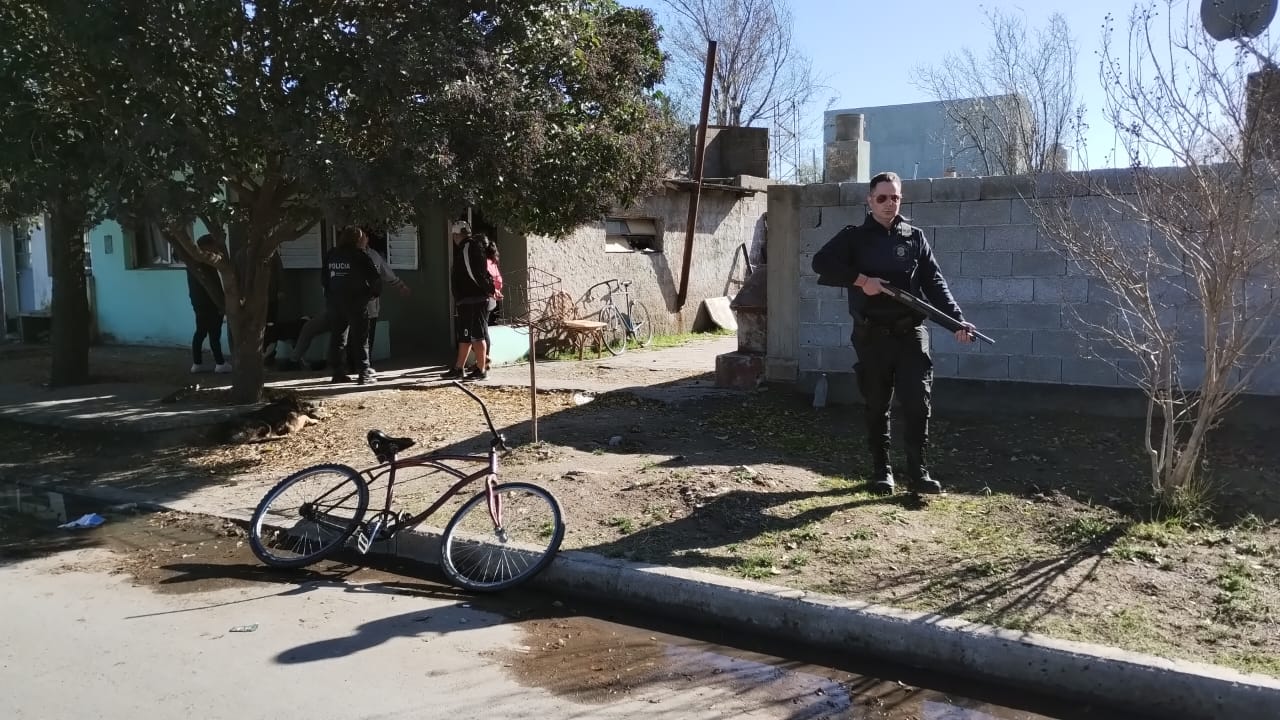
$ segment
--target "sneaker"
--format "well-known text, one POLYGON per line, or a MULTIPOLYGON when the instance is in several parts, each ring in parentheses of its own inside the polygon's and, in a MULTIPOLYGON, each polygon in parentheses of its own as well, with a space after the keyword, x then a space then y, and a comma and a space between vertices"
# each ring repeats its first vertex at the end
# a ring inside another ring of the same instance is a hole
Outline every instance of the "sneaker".
POLYGON ((455 367, 442 374, 442 379, 459 379, 464 376, 464 372, 462 368, 455 367))
POLYGON ((225 362, 218 364, 214 367, 214 372, 220 374, 226 374, 232 372, 232 364, 225 362))
POLYGON ((196 363, 191 366, 190 371, 192 374, 205 373, 209 372, 214 369, 213 365, 201 363, 196 363))
POLYGON ((909 484, 912 491, 917 494, 941 494, 943 490, 941 483, 934 479, 926 472, 918 479, 912 479, 909 484))
POLYGON ((483 381, 487 379, 487 372, 482 371, 478 369, 474 369, 466 375, 466 379, 471 380, 476 380, 483 381))
POLYGON ((375 384, 377 381, 375 375, 370 372, 362 372, 357 379, 357 384, 362 385, 375 384))
POLYGON ((890 495, 894 493, 895 489, 895 482, 891 469, 886 468, 877 472, 871 484, 871 491, 876 494, 885 495, 890 495))

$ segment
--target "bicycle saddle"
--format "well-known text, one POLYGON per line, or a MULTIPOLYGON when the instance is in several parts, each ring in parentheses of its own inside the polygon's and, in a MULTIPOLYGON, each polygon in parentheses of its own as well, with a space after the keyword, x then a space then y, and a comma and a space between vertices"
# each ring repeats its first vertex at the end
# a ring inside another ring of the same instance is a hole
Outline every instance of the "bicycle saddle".
POLYGON ((397 454, 414 446, 417 442, 411 438, 393 438, 378 430, 370 430, 367 435, 368 444, 377 459, 384 462, 389 461, 397 454))

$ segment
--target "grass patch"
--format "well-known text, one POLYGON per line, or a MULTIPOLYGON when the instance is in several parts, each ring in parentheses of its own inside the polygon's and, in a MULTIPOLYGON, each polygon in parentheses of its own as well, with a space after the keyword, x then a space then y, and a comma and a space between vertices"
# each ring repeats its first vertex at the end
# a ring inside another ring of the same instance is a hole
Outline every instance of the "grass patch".
POLYGON ((1218 663, 1234 668, 1243 672, 1269 675, 1275 677, 1280 677, 1280 656, 1256 651, 1245 651, 1243 652, 1224 656, 1218 659, 1218 663))
POLYGON ((616 528, 622 534, 630 534, 634 532, 636 528, 635 521, 628 517, 616 516, 611 518, 607 521, 607 525, 616 528))
POLYGON ((678 347, 700 340, 711 337, 732 336, 736 335, 735 331, 720 329, 710 332, 667 334, 656 334, 646 349, 658 349, 678 347))
POLYGON ((1255 573, 1247 564, 1239 561, 1233 561, 1224 566, 1215 579, 1215 584, 1219 591, 1214 600, 1215 608, 1214 619, 1226 625, 1235 626, 1265 619, 1268 613, 1254 585, 1255 573))
POLYGON ((774 558, 771 554, 757 553, 740 559, 733 567, 733 571, 744 578, 758 580, 775 575, 774 558))

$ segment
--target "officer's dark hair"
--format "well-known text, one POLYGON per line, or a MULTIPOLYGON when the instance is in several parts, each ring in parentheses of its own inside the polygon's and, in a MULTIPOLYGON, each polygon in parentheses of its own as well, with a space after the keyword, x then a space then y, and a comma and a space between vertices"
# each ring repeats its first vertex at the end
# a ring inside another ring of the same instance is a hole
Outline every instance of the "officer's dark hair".
POLYGON ((884 171, 886 172, 881 172, 872 177, 869 184, 869 190, 873 190, 880 182, 891 182, 901 184, 901 178, 897 173, 890 171, 884 171))
POLYGON ((347 226, 340 231, 337 241, 339 245, 357 245, 366 235, 365 231, 361 228, 357 226, 347 226))

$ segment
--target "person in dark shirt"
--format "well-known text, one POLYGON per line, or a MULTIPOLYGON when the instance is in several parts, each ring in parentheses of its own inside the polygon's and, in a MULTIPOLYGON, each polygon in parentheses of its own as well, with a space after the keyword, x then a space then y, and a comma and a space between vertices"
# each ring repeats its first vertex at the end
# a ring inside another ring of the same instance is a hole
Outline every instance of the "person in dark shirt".
POLYGON ((881 292, 882 287, 889 286, 924 299, 964 325, 955 335, 960 343, 972 342, 974 326, 967 322, 950 291, 923 232, 901 217, 902 183, 896 173, 886 172, 872 177, 867 202, 870 212, 862 225, 842 228, 813 258, 812 268, 819 276, 818 283, 847 289, 849 312, 855 322, 851 339, 858 360, 853 368, 865 405, 867 440, 872 462, 872 490, 891 494, 895 488, 890 459, 890 405, 896 389, 904 414, 905 445, 909 488, 916 493, 940 493, 942 485, 930 476, 925 458, 933 372, 929 332, 924 317, 881 292))
POLYGON ((367 251, 368 236, 358 227, 352 226, 343 229, 339 234, 338 243, 325 257, 322 279, 330 325, 329 362, 333 372, 332 382, 351 382, 348 370, 358 372, 358 384, 369 384, 375 381, 370 368, 369 349, 365 340, 369 326, 369 301, 381 295, 381 279, 378 269, 367 251))
MULTIPOLYGON (((192 341, 192 373, 206 372, 211 369, 218 373, 230 373, 233 367, 226 361, 222 350, 221 341, 224 312, 223 307, 222 286, 217 270, 208 264, 193 259, 186 267, 187 281, 190 300, 195 316, 196 326, 192 341), (206 337, 214 360, 212 368, 203 363, 203 347, 206 337)), ((205 251, 212 251, 214 244, 212 236, 206 233, 197 240, 198 247, 205 251)))
POLYGON ((494 296, 494 281, 488 270, 485 252, 488 241, 484 234, 473 234, 465 222, 456 223, 451 230, 455 248, 451 279, 451 289, 455 303, 457 354, 454 366, 442 376, 446 379, 462 378, 469 354, 475 353, 476 367, 467 375, 467 379, 482 380, 487 379, 487 328, 488 300, 494 296))

